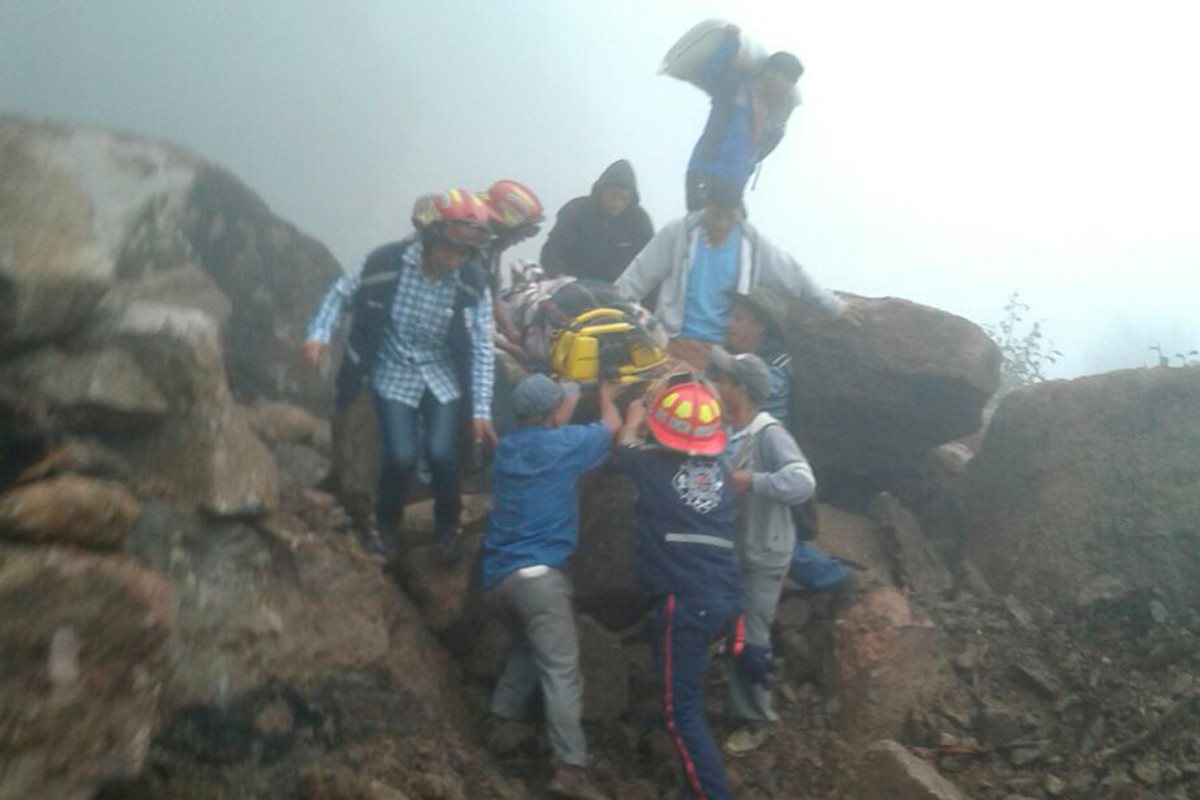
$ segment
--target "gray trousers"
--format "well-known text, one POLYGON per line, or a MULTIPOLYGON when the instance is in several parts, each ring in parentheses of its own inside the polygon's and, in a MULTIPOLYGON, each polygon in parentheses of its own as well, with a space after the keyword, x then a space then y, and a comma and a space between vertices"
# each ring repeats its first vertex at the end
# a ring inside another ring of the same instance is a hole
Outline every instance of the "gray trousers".
POLYGON ((579 653, 569 580, 560 570, 549 569, 543 575, 528 578, 515 571, 487 592, 487 600, 512 636, 512 648, 505 669, 492 694, 491 711, 503 718, 525 719, 539 687, 542 693, 546 722, 551 746, 558 759, 568 765, 585 766, 587 762, 586 744, 581 724, 583 682, 579 667, 579 653))
MULTIPOLYGON (((742 572, 743 588, 743 613, 745 621, 745 639, 747 643, 771 645, 771 627, 789 567, 785 565, 775 569, 742 572)), ((736 720, 755 722, 775 721, 777 717, 772 707, 772 692, 749 680, 735 663, 728 671, 729 703, 731 716, 736 720)))

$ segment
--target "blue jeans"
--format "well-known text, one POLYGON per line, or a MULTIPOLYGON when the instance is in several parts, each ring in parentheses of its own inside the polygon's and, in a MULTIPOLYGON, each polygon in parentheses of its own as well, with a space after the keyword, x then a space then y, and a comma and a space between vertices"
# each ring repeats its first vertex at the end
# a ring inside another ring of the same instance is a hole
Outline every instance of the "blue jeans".
POLYGON ((797 541, 793 553, 788 573, 788 577, 805 588, 815 590, 829 590, 834 588, 844 580, 851 572, 849 568, 835 558, 828 555, 807 541, 797 541))
POLYGON ((457 445, 459 420, 459 399, 442 404, 427 390, 416 408, 374 394, 380 423, 383 455, 376 512, 380 524, 398 524, 402 518, 409 485, 417 466, 423 421, 425 436, 425 456, 432 472, 435 528, 439 535, 458 526, 461 509, 461 495, 457 445))
POLYGON ((704 692, 704 676, 712 641, 729 631, 737 616, 738 600, 714 594, 700 598, 669 595, 661 600, 651 619, 654 656, 660 679, 665 724, 682 762, 687 798, 710 800, 729 800, 731 796, 727 785, 723 761, 709 729, 705 713, 704 692))

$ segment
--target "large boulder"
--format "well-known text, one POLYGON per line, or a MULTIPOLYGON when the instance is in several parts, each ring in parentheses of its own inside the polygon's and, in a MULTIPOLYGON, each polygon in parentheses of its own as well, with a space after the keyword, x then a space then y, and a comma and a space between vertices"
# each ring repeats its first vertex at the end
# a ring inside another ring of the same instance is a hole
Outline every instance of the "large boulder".
POLYGON ((973 432, 980 427, 982 409, 999 385, 1000 350, 977 325, 953 314, 898 298, 862 299, 867 319, 858 329, 816 320, 796 309, 789 319, 805 321, 784 326, 795 366, 797 399, 802 417, 802 448, 818 470, 861 477, 885 475, 919 468, 930 448, 973 432))
POLYGON ((829 681, 840 704, 840 731, 843 739, 853 745, 864 745, 875 740, 901 737, 911 715, 945 695, 953 680, 947 656, 947 647, 938 628, 914 611, 905 595, 892 586, 880 586, 859 596, 839 617, 833 627, 833 645, 829 681))
POLYGON ((111 343, 132 353, 168 403, 168 415, 161 425, 111 440, 141 479, 163 496, 198 506, 215 515, 237 517, 258 516, 277 507, 280 477, 272 454, 253 431, 244 409, 235 403, 227 383, 218 322, 202 309, 116 296, 105 298, 88 329, 87 338, 111 343))
POLYGON ((456 670, 427 628, 420 613, 345 532, 315 532, 299 521, 278 517, 269 527, 211 521, 151 502, 131 535, 130 552, 167 575, 176 592, 175 667, 162 691, 163 725, 153 747, 156 770, 144 779, 145 796, 290 798, 305 796, 296 782, 303 770, 327 770, 350 763, 365 781, 382 780, 415 797, 499 796, 474 782, 490 780, 490 773, 463 742, 471 724, 456 670), (419 789, 422 782, 445 778, 468 785, 460 791, 440 795, 419 789))
POLYGON ((144 372, 130 353, 120 348, 111 347, 79 353, 67 353, 47 347, 0 365, 0 380, 8 381, 21 392, 22 403, 51 415, 65 428, 78 432, 134 430, 150 426, 160 421, 168 411, 166 400, 155 384, 144 372))
POLYGON ((1200 367, 1127 370, 1073 380, 1039 384, 1010 394, 998 407, 981 450, 968 467, 964 479, 965 553, 997 592, 1070 610, 1098 576, 1107 576, 1130 589, 1155 589, 1192 603, 1200 599, 1200 367))
POLYGON ((168 667, 168 641, 172 606, 170 589, 166 582, 129 560, 64 549, 0 546, 0 721, 0 800, 87 800, 108 780, 134 777, 141 771, 151 740, 168 667))
POLYGON ((203 271, 228 302, 228 321, 222 339, 234 394, 245 399, 264 397, 289 400, 315 411, 328 411, 331 395, 330 381, 304 367, 299 357, 305 326, 326 288, 341 272, 324 246, 276 217, 257 196, 228 173, 175 146, 107 131, 0 116, 0 348, 61 338, 82 327, 106 288, 149 280, 158 272, 189 268, 203 271))

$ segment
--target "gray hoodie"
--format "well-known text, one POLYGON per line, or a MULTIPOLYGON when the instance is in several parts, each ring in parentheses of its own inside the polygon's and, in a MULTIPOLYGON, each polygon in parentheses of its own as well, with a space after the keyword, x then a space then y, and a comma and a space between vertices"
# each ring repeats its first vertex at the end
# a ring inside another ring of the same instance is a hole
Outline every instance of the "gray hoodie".
MULTIPOLYGON (((687 282, 695 248, 703 231, 701 223, 702 212, 696 212, 669 223, 654 236, 628 266, 615 283, 622 296, 641 302, 657 287, 661 287, 656 313, 671 337, 678 336, 683 328, 683 319, 687 296, 687 282)), ((770 241, 748 222, 741 222, 742 234, 738 278, 735 290, 740 294, 748 294, 755 288, 777 291, 798 300, 810 303, 835 320, 842 312, 846 304, 828 290, 815 283, 796 260, 770 241)))
POLYGON ((736 542, 742 572, 783 568, 790 562, 796 539, 790 506, 804 502, 814 494, 816 485, 811 468, 791 434, 769 413, 761 412, 743 429, 732 435, 729 448, 731 470, 745 469, 754 473, 751 491, 744 498, 736 542))

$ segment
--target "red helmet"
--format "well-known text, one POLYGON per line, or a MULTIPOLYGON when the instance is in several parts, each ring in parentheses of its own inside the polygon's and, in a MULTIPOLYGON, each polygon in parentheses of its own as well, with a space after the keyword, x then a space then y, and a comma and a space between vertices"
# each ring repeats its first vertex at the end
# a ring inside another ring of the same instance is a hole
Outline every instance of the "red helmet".
POLYGON ((471 192, 461 189, 452 189, 441 193, 422 195, 414 204, 412 219, 414 226, 425 235, 457 245, 478 248, 484 247, 490 239, 489 220, 492 215, 488 205, 471 192))
POLYGON ((653 387, 647 397, 647 423, 656 440, 665 447, 691 455, 717 456, 725 451, 727 440, 721 407, 716 391, 702 378, 689 374, 670 376, 653 387))
POLYGON ((493 219, 507 228, 515 228, 525 225, 538 225, 543 219, 543 206, 534 192, 525 185, 513 180, 504 179, 496 182, 488 189, 485 199, 491 210, 493 219))

